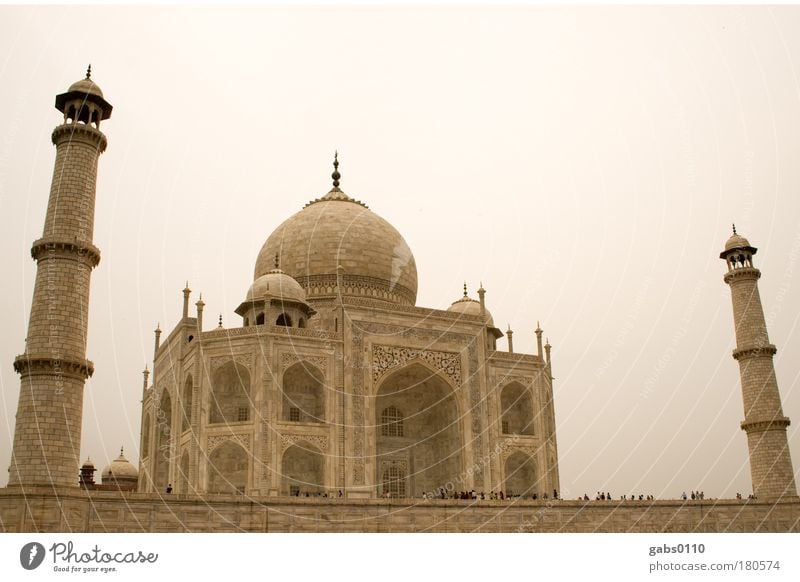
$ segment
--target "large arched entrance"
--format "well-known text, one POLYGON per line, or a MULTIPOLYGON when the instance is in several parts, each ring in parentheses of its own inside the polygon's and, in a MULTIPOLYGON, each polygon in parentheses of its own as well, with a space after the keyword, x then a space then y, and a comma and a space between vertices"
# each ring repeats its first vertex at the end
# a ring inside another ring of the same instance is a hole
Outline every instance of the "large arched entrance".
POLYGON ((319 449, 304 441, 291 446, 284 452, 281 465, 281 494, 286 495, 301 496, 316 495, 325 491, 324 472, 324 458, 319 449))
POLYGON ((374 480, 377 495, 419 496, 423 492, 434 492, 443 487, 448 489, 467 486, 463 481, 463 441, 458 406, 451 386, 436 373, 420 363, 413 363, 393 372, 381 382, 375 398, 375 440, 376 462, 374 480))
POLYGON ((520 451, 512 453, 506 460, 505 465, 505 495, 512 497, 519 496, 526 497, 530 496, 537 492, 535 464, 530 456, 520 451))

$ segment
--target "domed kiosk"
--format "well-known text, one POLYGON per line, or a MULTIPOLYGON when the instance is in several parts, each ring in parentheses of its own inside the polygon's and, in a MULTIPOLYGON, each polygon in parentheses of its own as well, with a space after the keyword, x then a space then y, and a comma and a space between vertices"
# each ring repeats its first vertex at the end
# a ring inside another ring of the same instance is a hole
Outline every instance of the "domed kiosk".
POLYGON ((139 476, 138 470, 126 459, 122 448, 121 447, 119 456, 107 466, 103 470, 101 474, 103 489, 136 490, 139 476))

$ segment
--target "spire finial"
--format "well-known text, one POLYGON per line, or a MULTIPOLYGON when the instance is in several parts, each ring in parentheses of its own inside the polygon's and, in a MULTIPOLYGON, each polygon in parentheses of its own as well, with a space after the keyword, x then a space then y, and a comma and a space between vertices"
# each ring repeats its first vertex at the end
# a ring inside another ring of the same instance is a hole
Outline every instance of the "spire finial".
POLYGON ((338 170, 339 163, 338 160, 338 149, 335 153, 333 165, 334 167, 334 171, 331 176, 333 179, 333 185, 334 189, 338 189, 339 185, 339 180, 341 176, 338 170))
POLYGON ((732 224, 733 231, 733 235, 737 235, 736 226, 735 228, 735 223, 732 224))
POLYGON ((466 298, 468 297, 467 289, 467 285, 466 282, 464 282, 463 287, 463 297, 466 298))
POLYGON ((86 73, 86 79, 90 79, 91 77, 91 64, 89 64, 86 73))
POLYGON ((125 448, 121 446, 120 450, 120 454, 121 458, 123 455, 124 449, 125 448))
POLYGON ((279 253, 275 253, 274 261, 275 269, 279 269, 279 253))
POLYGON ((219 328, 223 328, 223 317, 221 313, 220 312, 219 319, 219 324, 218 326, 219 328))

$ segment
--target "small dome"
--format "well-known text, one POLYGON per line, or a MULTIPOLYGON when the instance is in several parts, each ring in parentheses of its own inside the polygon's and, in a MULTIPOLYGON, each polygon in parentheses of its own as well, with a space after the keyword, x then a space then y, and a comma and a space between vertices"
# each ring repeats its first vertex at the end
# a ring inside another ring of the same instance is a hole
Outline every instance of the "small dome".
POLYGON ((747 248, 751 246, 748 240, 740 235, 735 234, 729 238, 725 245, 725 251, 728 251, 732 249, 743 248, 747 248))
POLYGON ((89 78, 84 78, 72 84, 69 89, 69 92, 78 92, 97 96, 103 99, 103 92, 96 83, 89 78))
POLYGON ((122 450, 121 449, 119 457, 104 469, 101 474, 103 483, 105 483, 113 479, 117 481, 138 480, 138 470, 125 458, 122 450))
MULTIPOLYGON (((481 312, 480 302, 465 295, 451 304, 447 311, 469 315, 480 316, 481 312)), ((494 325, 492 316, 488 309, 485 309, 485 313, 487 320, 487 324, 493 327, 494 325)))
POLYGON ((273 269, 255 280, 248 291, 246 301, 252 301, 262 299, 265 297, 276 298, 291 301, 306 303, 306 295, 304 290, 298 282, 293 278, 279 269, 273 269))
POLYGON ((83 464, 81 468, 90 469, 95 469, 95 466, 88 456, 87 459, 83 464))

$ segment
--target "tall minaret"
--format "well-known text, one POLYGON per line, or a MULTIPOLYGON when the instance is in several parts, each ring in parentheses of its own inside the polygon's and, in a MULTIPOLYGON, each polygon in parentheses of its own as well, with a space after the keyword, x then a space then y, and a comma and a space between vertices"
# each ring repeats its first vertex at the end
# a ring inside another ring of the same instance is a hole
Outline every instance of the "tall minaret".
POLYGON ((757 284, 761 274, 753 265, 753 256, 757 251, 745 238, 737 234, 734 225, 732 234, 719 257, 727 262, 728 270, 723 279, 731 288, 736 338, 736 347, 732 356, 739 362, 745 418, 740 427, 747 433, 753 492, 760 499, 773 499, 797 495, 786 431, 791 421, 783 413, 772 359, 777 350, 769 341, 757 284))
POLYGON ((84 382, 93 372, 93 365, 86 357, 86 344, 91 270, 100 262, 100 251, 92 244, 98 157, 107 146, 106 137, 99 130, 100 121, 110 118, 112 107, 103 97, 102 90, 91 80, 91 66, 85 78, 73 84, 68 91, 56 97, 55 106, 63 115, 63 123, 53 130, 52 140, 56 147, 56 159, 42 238, 34 242, 31 251, 37 267, 25 352, 14 360, 14 368, 22 377, 8 486, 42 484, 58 486, 78 486, 84 382))

